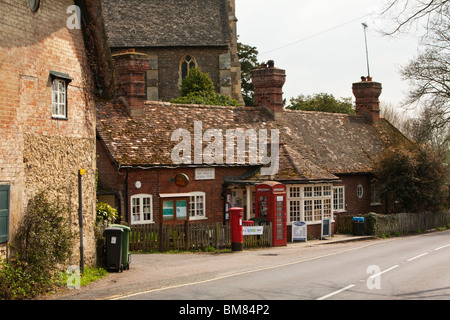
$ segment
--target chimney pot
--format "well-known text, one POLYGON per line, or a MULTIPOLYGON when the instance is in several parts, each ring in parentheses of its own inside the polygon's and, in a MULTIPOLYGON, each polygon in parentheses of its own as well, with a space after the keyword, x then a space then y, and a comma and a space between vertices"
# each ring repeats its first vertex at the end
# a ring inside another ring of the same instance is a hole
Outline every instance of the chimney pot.
POLYGON ((356 105, 356 114, 359 115, 366 116, 374 125, 378 125, 379 115, 379 97, 382 91, 382 87, 381 83, 371 81, 369 76, 370 80, 368 81, 363 80, 362 82, 353 83, 352 90, 354 95, 356 99, 355 103, 356 105))
POLYGON ((149 64, 149 56, 145 54, 132 51, 113 55, 116 81, 117 85, 117 92, 118 96, 125 100, 129 107, 132 115, 141 115, 144 111, 144 104, 146 100, 146 74, 149 64))
POLYGON ((267 108, 273 116, 275 120, 279 118, 283 111, 283 93, 282 89, 286 79, 286 75, 285 70, 276 68, 275 69, 273 60, 269 60, 268 65, 264 65, 259 69, 252 71, 252 82, 255 88, 255 107, 261 106, 267 108))

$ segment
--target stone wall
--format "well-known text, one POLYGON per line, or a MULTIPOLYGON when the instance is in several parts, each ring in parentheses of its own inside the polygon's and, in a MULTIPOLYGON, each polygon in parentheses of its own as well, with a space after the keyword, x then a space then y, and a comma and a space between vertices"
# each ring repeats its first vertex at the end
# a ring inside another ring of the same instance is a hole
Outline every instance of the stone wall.
POLYGON ((96 172, 95 153, 95 140, 91 138, 52 137, 33 134, 24 134, 24 144, 23 159, 25 179, 24 185, 26 192, 24 200, 25 205, 31 197, 41 191, 46 192, 50 201, 56 201, 69 210, 67 218, 70 224, 71 231, 77 235, 74 241, 73 254, 71 264, 78 264, 79 258, 79 252, 78 189, 78 169, 85 169, 85 174, 82 179, 83 222, 84 256, 87 264, 94 264, 95 254, 94 228, 95 220, 96 190, 95 179, 96 172))

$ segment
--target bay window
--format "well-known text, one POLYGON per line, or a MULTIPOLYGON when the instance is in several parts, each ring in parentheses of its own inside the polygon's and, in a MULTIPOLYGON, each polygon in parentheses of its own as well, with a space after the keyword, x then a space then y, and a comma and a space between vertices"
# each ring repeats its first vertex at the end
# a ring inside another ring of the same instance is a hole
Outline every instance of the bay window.
POLYGON ((288 199, 287 197, 288 222, 291 223, 295 221, 304 221, 312 223, 319 223, 324 218, 333 218, 332 209, 333 199, 332 184, 319 184, 317 185, 288 185, 288 199))

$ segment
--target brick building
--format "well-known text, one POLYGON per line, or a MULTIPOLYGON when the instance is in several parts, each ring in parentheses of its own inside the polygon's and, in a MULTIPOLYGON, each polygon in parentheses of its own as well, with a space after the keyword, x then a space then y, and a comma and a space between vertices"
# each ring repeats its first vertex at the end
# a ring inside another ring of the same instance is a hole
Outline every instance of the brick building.
POLYGON ((97 109, 97 142, 100 196, 120 209, 122 219, 132 224, 143 223, 178 223, 182 221, 227 222, 229 208, 236 206, 244 207, 244 219, 255 217, 255 186, 266 181, 277 181, 287 186, 287 225, 299 220, 308 222, 308 235, 313 238, 320 237, 320 224, 323 217, 335 218, 339 214, 358 214, 370 212, 384 212, 385 208, 372 182, 372 162, 385 147, 404 138, 392 125, 378 115, 378 97, 381 93, 381 84, 371 81, 363 81, 352 84, 356 100, 356 115, 284 110, 282 106, 282 89, 286 76, 284 70, 275 68, 273 61, 253 73, 256 107, 224 107, 174 104, 146 101, 144 79, 149 57, 134 52, 116 56, 118 87, 122 88, 113 103, 102 104, 97 109), (260 150, 265 147, 270 153, 270 161, 252 158, 256 149, 260 150), (272 140, 273 130, 279 131, 279 141, 272 140), (237 134, 230 141, 233 147, 228 149, 228 134, 237 134), (273 166, 276 170, 263 172, 263 168, 269 169, 273 166), (131 72, 125 73, 127 63, 131 72))
POLYGON ((235 0, 168 0, 163 2, 156 0, 102 0, 102 4, 105 11, 105 22, 112 53, 117 54, 134 50, 149 55, 149 62, 145 82, 147 100, 156 101, 169 101, 178 97, 182 79, 188 75, 190 67, 198 67, 204 72, 209 73, 217 92, 230 96, 243 104, 241 89, 240 63, 237 54, 237 42, 235 8, 235 0))
MULTIPOLYGON (((87 171, 83 179, 83 205, 85 229, 85 257, 87 263, 93 263, 95 256, 94 231, 96 193, 95 178, 96 163, 95 142, 95 100, 113 97, 115 88, 111 68, 111 59, 101 14, 101 8, 96 1, 49 0, 45 1, 27 1, 5 0, 1 4, 0 39, 0 148, 0 249, 2 258, 6 256, 9 242, 14 242, 14 236, 30 199, 39 191, 46 191, 52 201, 58 201, 69 209, 68 218, 73 232, 78 232, 78 170, 83 168, 87 171)), ((74 250, 73 262, 78 262, 78 250, 74 250)), ((74 242, 74 249, 80 245, 74 242)))

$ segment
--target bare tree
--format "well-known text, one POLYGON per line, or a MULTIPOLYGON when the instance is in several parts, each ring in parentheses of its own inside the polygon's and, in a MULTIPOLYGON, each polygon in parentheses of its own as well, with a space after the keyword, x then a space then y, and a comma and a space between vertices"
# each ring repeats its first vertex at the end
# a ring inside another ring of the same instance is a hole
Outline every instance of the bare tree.
POLYGON ((396 23, 392 29, 385 31, 385 34, 391 35, 411 30, 411 26, 424 27, 420 43, 420 50, 417 56, 407 64, 401 68, 401 74, 404 80, 410 81, 411 87, 405 101, 406 105, 423 107, 420 128, 426 124, 430 127, 420 129, 422 138, 424 132, 447 132, 450 124, 450 35, 450 0, 392 0, 391 4, 382 13, 396 23))
POLYGON ((413 26, 417 26, 421 21, 425 21, 425 30, 429 29, 428 25, 435 17, 440 15, 447 9, 449 0, 391 0, 391 1, 382 12, 382 16, 386 17, 393 22, 392 26, 384 31, 385 34, 392 35, 403 32, 409 32, 413 26))

